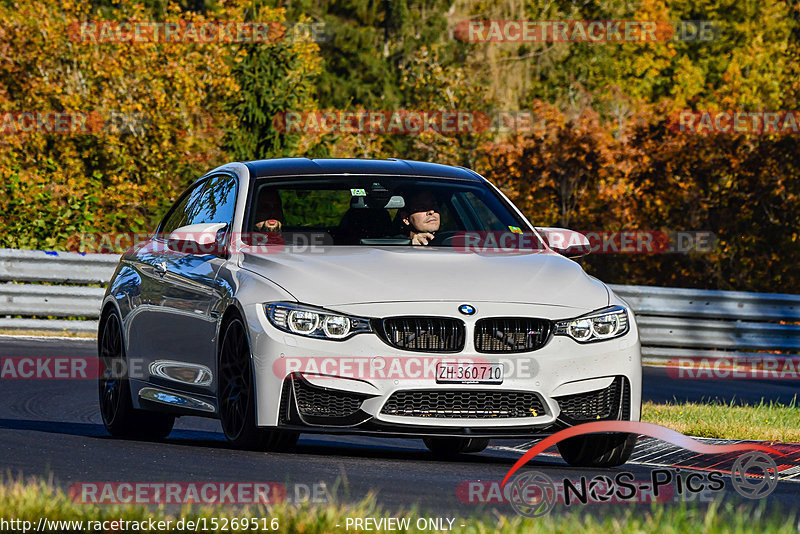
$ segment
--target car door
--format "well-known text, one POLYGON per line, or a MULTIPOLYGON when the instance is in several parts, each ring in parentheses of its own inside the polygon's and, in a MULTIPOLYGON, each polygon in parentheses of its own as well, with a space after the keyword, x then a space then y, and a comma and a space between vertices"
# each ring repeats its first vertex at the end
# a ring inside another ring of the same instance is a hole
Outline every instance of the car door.
POLYGON ((218 237, 222 243, 228 238, 222 233, 231 231, 237 195, 237 178, 227 175, 215 175, 204 181, 201 187, 191 193, 186 203, 165 219, 159 233, 161 265, 157 274, 161 290, 158 301, 151 309, 151 320, 147 321, 150 338, 146 344, 148 350, 142 352, 142 363, 149 372, 151 382, 177 387, 190 386, 194 389, 211 392, 212 372, 214 368, 216 323, 223 293, 216 278, 217 273, 227 260, 224 255, 199 253, 180 247, 171 247, 169 241, 169 234, 180 227, 196 224, 224 223, 228 226, 218 237))
POLYGON ((163 300, 167 287, 165 277, 172 254, 167 248, 167 240, 164 236, 181 226, 195 209, 208 180, 201 180, 192 185, 172 206, 160 224, 153 238, 126 258, 129 264, 135 271, 138 278, 138 294, 128 294, 131 305, 131 312, 127 319, 128 356, 133 374, 139 379, 148 377, 148 368, 142 363, 162 359, 167 356, 161 343, 164 336, 165 318, 163 300))

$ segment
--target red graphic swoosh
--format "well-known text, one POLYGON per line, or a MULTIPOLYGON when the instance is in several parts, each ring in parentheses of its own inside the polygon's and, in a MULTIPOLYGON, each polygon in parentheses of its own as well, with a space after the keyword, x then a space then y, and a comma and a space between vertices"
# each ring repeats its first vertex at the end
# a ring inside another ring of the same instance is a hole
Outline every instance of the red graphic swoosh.
POLYGON ((743 451, 759 450, 781 456, 786 455, 770 447, 757 444, 739 444, 721 445, 705 444, 674 430, 651 423, 631 421, 597 421, 574 426, 560 431, 544 439, 528 451, 512 466, 500 485, 505 485, 511 476, 521 467, 536 456, 551 446, 565 439, 576 436, 602 432, 619 432, 644 435, 668 442, 688 450, 703 454, 720 454, 743 451))

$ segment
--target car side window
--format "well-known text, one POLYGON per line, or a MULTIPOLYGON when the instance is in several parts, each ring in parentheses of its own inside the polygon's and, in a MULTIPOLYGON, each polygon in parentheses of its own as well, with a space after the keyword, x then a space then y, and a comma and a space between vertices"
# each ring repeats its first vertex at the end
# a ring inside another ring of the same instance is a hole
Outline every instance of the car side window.
POLYGON ((162 223, 160 233, 166 235, 183 226, 195 224, 224 222, 228 224, 232 223, 235 210, 237 194, 237 181, 231 176, 215 176, 198 184, 175 205, 162 223))
POLYGON ((508 230, 508 227, 495 214, 486 203, 486 199, 492 200, 492 198, 487 196, 482 198, 472 192, 457 193, 457 195, 463 203, 463 207, 473 212, 475 216, 473 224, 478 224, 477 228, 467 228, 470 230, 480 230, 499 231, 508 230))
POLYGON ((167 214, 165 218, 161 223, 159 233, 165 236, 169 234, 178 228, 186 224, 185 222, 188 218, 189 213, 196 210, 195 205, 199 199, 203 191, 207 180, 195 185, 191 190, 180 198, 167 214))
POLYGON ((233 177, 221 175, 210 178, 207 182, 201 195, 200 200, 195 209, 191 210, 188 224, 195 224, 226 223, 230 225, 233 220, 237 197, 237 180, 233 177))

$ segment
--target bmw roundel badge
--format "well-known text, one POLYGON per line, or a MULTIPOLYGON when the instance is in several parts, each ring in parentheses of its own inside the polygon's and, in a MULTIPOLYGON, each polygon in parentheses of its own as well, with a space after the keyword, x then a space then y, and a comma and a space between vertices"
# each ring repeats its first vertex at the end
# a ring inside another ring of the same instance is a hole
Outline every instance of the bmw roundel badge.
POLYGON ((472 315, 476 313, 476 308, 471 305, 467 304, 463 304, 458 307, 459 312, 465 315, 472 315))

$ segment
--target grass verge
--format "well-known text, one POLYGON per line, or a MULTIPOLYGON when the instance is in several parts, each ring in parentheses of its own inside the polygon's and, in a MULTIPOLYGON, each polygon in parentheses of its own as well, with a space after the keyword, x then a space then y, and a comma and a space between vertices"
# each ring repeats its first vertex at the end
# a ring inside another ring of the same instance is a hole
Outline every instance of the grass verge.
POLYGON ((733 403, 674 403, 660 404, 645 402, 642 406, 642 421, 658 424, 692 436, 728 439, 745 439, 775 441, 790 443, 800 443, 800 411, 795 398, 788 404, 763 401, 756 405, 744 405, 733 403))
MULTIPOLYGON (((254 507, 186 507, 176 512, 138 505, 110 506, 85 505, 73 502, 64 492, 43 482, 27 482, 7 480, 0 485, 0 518, 6 521, 13 519, 28 521, 34 531, 42 516, 50 521, 82 521, 82 524, 63 525, 58 531, 83 532, 98 531, 88 522, 121 520, 132 522, 171 521, 171 528, 163 528, 158 532, 185 532, 189 530, 176 528, 176 522, 206 518, 209 527, 213 517, 221 524, 228 520, 226 532, 257 532, 263 530, 231 528, 233 518, 264 518, 273 531, 302 533, 355 532, 361 529, 346 529, 346 518, 408 517, 411 521, 406 532, 431 532, 417 529, 416 523, 419 518, 431 517, 413 512, 389 514, 376 506, 372 498, 355 505, 306 505, 294 506, 286 504, 254 507)), ((514 515, 488 515, 456 519, 453 530, 465 534, 495 532, 503 533, 520 532, 584 532, 590 534, 661 532, 747 533, 752 532, 797 533, 798 527, 796 515, 774 513, 767 515, 761 507, 710 504, 705 510, 684 504, 669 507, 653 505, 649 512, 620 505, 607 513, 592 515, 588 508, 586 513, 561 513, 554 511, 548 516, 532 519, 514 515)), ((132 530, 132 524, 118 526, 105 526, 104 530, 146 531, 148 528, 132 530)), ((394 532, 398 530, 378 527, 370 532, 394 532)), ((209 532, 223 532, 209 528, 209 532)), ((4 530, 23 531, 19 528, 4 530)))
POLYGON ((64 337, 75 338, 96 339, 97 335, 95 332, 79 332, 66 330, 60 331, 31 330, 27 329, 0 329, 0 335, 34 336, 39 337, 64 337))

